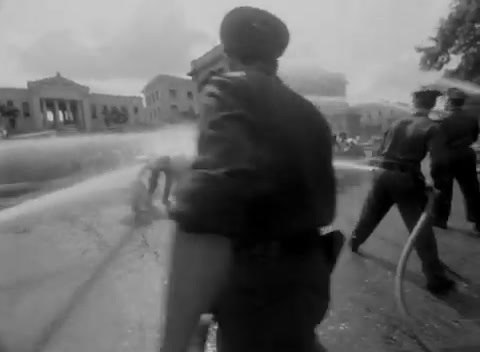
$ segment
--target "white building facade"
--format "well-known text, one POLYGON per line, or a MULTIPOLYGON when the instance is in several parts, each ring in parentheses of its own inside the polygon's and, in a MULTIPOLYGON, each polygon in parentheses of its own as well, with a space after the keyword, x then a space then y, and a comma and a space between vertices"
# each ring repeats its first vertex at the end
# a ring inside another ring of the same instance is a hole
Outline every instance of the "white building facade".
POLYGON ((19 112, 14 121, 10 121, 10 129, 15 133, 49 130, 56 130, 71 129, 85 132, 96 131, 106 129, 113 124, 122 124, 133 125, 139 122, 144 108, 143 101, 140 96, 126 96, 99 94, 91 93, 89 87, 75 82, 64 77, 57 73, 58 75, 35 81, 28 81, 26 89, 16 88, 0 88, 0 104, 15 107, 19 112))
POLYGON ((142 91, 144 95, 146 105, 145 112, 143 119, 145 123, 153 125, 160 125, 164 123, 169 123, 195 119, 199 113, 198 106, 198 99, 196 85, 191 79, 161 74, 151 80, 142 91))

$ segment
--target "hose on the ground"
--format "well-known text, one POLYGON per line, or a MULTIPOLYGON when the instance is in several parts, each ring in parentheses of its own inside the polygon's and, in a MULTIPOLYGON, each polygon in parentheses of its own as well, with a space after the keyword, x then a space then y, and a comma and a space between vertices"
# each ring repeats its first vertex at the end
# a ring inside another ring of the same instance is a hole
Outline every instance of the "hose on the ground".
POLYGON ((428 202, 426 207, 420 218, 411 233, 404 247, 399 260, 396 271, 394 292, 396 304, 401 314, 411 331, 409 334, 412 339, 426 352, 435 352, 438 350, 432 347, 416 334, 416 327, 415 329, 416 320, 411 314, 405 299, 404 286, 404 280, 405 270, 416 241, 424 228, 431 224, 433 205, 438 192, 432 188, 428 188, 428 202))

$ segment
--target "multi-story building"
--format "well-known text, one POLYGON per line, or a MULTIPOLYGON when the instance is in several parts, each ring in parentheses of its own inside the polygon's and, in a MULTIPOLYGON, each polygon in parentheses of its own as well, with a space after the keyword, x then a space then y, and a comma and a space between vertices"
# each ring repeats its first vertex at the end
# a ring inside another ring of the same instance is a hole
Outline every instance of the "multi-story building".
POLYGON ((142 91, 145 97, 146 107, 144 117, 144 122, 155 125, 162 124, 166 122, 173 122, 188 119, 194 119, 198 114, 197 90, 194 82, 190 79, 161 74, 151 80, 142 91))
POLYGON ((89 87, 63 77, 58 72, 55 76, 27 82, 27 88, 0 88, 0 105, 15 107, 18 112, 17 116, 9 119, 6 124, 13 133, 39 131, 51 129, 58 130, 68 129, 88 132, 102 130, 114 125, 133 125, 140 122, 144 107, 141 96, 126 96, 99 94, 91 93, 89 87))

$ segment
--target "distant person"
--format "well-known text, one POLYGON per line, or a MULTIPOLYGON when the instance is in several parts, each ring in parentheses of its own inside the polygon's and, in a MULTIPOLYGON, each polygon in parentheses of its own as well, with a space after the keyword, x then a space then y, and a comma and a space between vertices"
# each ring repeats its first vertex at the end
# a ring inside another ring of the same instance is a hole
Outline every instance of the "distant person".
MULTIPOLYGON (((426 90, 421 90, 413 93, 413 102, 415 110, 412 116, 395 121, 385 134, 380 147, 372 187, 361 211, 360 217, 353 231, 349 244, 354 253, 358 252, 360 247, 370 236, 393 205, 397 205, 401 216, 409 231, 413 230, 425 208, 427 203, 427 197, 425 179, 421 171, 421 163, 429 151, 433 170, 445 166, 446 149, 445 138, 438 124, 428 118, 429 113, 435 104, 437 97, 442 94, 438 91, 426 90)), ((427 280, 427 289, 433 294, 446 294, 455 288, 455 283, 446 276, 445 270, 439 258, 435 236, 431 226, 426 226, 414 245, 422 264, 423 272, 427 280)))
POLYGON ((174 156, 161 156, 147 161, 147 163, 141 171, 134 184, 132 198, 132 206, 135 213, 146 213, 155 212, 154 199, 155 192, 157 191, 159 180, 162 174, 164 175, 164 180, 162 194, 162 203, 165 207, 169 207, 172 194, 179 180, 186 174, 190 167, 192 162, 190 158, 183 155, 178 155, 174 156))
POLYGON ((453 180, 457 181, 464 196, 468 222, 474 223, 474 231, 480 235, 480 189, 476 170, 477 162, 476 153, 471 147, 478 139, 479 132, 478 117, 467 112, 463 108, 467 97, 465 93, 457 89, 451 89, 447 91, 447 97, 445 109, 447 113, 445 118, 438 122, 446 135, 448 151, 448 162, 443 169, 436 170, 434 180, 434 185, 440 192, 435 208, 435 226, 446 230, 451 209, 453 186, 453 180))

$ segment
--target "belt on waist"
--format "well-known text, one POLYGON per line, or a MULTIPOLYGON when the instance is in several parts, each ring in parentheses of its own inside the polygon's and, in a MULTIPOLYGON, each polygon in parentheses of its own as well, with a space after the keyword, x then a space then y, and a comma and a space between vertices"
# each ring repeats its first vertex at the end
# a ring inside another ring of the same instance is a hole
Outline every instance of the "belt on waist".
POLYGON ((374 165, 377 166, 377 167, 388 171, 393 171, 405 173, 411 173, 416 174, 421 173, 421 169, 420 166, 408 165, 392 162, 380 161, 374 165))
POLYGON ((295 233, 294 231, 290 235, 283 237, 268 239, 257 241, 247 241, 240 243, 236 246, 238 251, 245 251, 255 253, 263 253, 276 254, 280 253, 304 251, 305 250, 310 249, 315 246, 321 233, 316 228, 308 231, 295 233))

